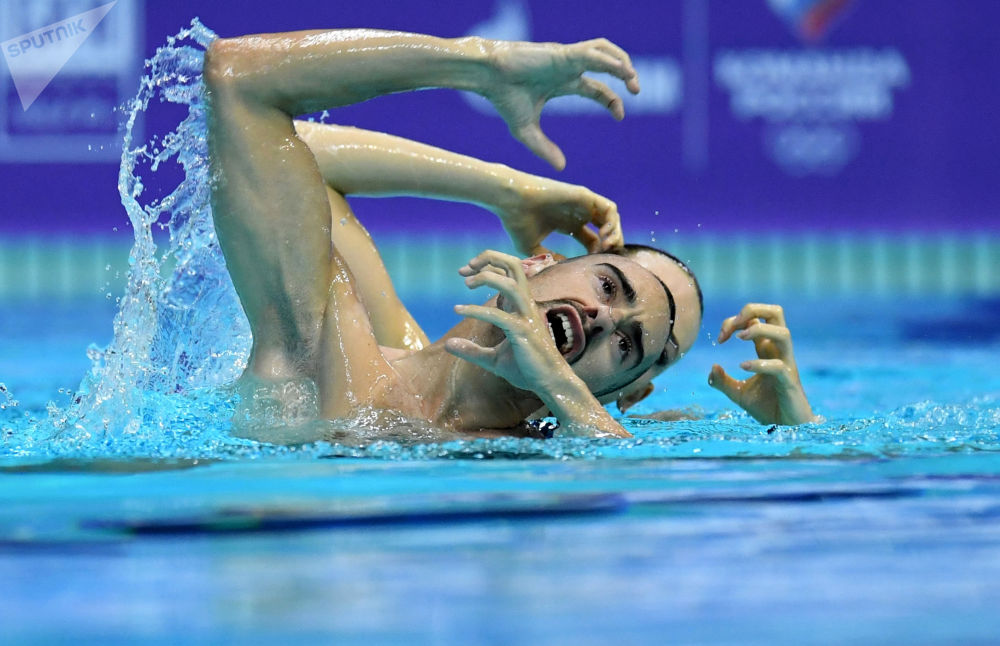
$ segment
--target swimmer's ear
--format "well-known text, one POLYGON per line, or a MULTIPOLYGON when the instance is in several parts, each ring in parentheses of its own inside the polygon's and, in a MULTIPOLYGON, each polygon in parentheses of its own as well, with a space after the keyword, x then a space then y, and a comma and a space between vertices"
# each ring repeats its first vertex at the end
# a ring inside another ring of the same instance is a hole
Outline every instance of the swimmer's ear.
POLYGON ((528 258, 523 259, 521 263, 526 277, 531 277, 546 268, 553 265, 557 262, 552 253, 544 253, 528 258))
POLYGON ((654 388, 651 382, 647 382, 646 386, 634 391, 621 393, 616 403, 618 408, 621 413, 625 413, 631 407, 648 396, 653 392, 654 388))

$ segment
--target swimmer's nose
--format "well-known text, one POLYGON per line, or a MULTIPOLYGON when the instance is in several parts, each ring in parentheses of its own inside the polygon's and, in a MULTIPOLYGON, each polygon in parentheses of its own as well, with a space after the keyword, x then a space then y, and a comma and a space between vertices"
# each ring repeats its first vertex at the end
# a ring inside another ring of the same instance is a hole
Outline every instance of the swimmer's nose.
POLYGON ((614 322, 611 313, 610 308, 604 305, 583 307, 584 319, 583 324, 589 335, 598 335, 606 330, 610 330, 614 328, 614 322))

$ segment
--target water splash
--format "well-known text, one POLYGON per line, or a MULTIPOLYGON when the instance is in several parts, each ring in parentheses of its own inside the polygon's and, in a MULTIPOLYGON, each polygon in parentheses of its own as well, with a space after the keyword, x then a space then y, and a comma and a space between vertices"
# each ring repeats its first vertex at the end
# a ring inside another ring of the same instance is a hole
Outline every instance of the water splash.
POLYGON ((113 339, 107 347, 87 350, 92 366, 69 407, 49 406, 49 419, 40 421, 23 448, 43 449, 52 454, 100 455, 135 454, 170 455, 192 450, 197 454, 221 445, 242 444, 227 435, 231 395, 225 387, 244 370, 251 334, 228 275, 215 235, 210 208, 205 105, 201 73, 205 49, 216 35, 195 19, 189 28, 172 37, 147 62, 136 97, 127 105, 118 188, 135 237, 129 259, 127 286, 113 322, 113 339), (186 115, 171 132, 136 142, 136 124, 154 101, 186 108, 186 115), (157 170, 176 162, 183 174, 176 186, 165 188, 157 170), (170 236, 164 250, 157 245, 155 230, 166 230, 170 236))
POLYGON ((6 410, 9 408, 16 408, 20 403, 15 399, 4 383, 0 383, 0 410, 6 410))

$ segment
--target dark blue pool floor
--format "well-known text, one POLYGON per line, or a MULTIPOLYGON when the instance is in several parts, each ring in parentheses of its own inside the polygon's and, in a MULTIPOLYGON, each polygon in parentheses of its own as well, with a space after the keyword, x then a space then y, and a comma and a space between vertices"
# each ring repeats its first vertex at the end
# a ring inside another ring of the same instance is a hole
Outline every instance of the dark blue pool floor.
POLYGON ((95 643, 512 643, 607 644, 611 643, 822 644, 864 643, 993 644, 1000 631, 1000 466, 995 453, 887 460, 707 460, 394 463, 348 460, 246 462, 133 474, 7 472, 0 476, 0 624, 6 643, 47 643, 67 639, 95 643))

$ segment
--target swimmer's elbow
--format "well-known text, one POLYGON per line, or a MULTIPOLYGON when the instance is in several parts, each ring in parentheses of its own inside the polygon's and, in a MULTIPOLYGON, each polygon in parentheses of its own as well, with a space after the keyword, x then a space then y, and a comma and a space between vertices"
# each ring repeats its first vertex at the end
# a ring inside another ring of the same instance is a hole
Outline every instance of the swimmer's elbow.
POLYGON ((204 57, 203 70, 203 76, 205 84, 211 91, 217 91, 225 87, 234 85, 237 77, 236 68, 236 58, 238 58, 238 45, 231 39, 223 39, 219 38, 209 44, 204 57))
POLYGON ((210 44, 205 53, 203 64, 203 80, 212 102, 218 105, 240 104, 249 105, 269 105, 284 110, 285 106, 279 104, 279 95, 275 90, 275 81, 264 70, 269 68, 262 60, 262 51, 246 38, 230 38, 228 39, 217 39, 210 44))

